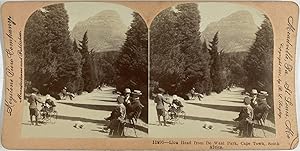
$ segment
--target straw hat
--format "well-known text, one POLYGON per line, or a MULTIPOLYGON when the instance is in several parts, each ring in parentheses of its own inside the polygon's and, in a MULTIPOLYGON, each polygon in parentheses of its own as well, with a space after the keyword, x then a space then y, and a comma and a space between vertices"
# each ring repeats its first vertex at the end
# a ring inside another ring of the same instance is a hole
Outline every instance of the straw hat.
POLYGON ((178 100, 178 96, 176 95, 171 96, 173 97, 173 100, 178 100))
POLYGON ((252 89, 251 94, 258 94, 258 91, 256 89, 252 89))
POLYGON ((48 93, 46 96, 46 99, 51 99, 50 95, 48 93))
POLYGON ((142 95, 142 92, 139 90, 135 90, 131 93, 134 95, 142 95))
POLYGON ((265 91, 260 91, 259 96, 267 97, 268 95, 269 94, 265 91))
POLYGON ((162 93, 164 93, 166 91, 162 88, 158 88, 158 91, 162 93))
POLYGON ((38 92, 40 91, 36 88, 32 88, 32 89, 34 92, 38 92))
POLYGON ((131 91, 129 88, 125 88, 125 94, 128 94, 129 93, 130 95, 131 91))

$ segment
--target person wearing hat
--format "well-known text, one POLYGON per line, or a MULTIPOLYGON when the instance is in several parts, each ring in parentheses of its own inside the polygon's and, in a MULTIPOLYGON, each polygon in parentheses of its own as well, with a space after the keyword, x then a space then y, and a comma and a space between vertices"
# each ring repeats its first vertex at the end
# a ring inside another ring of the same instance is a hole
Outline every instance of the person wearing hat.
POLYGON ((171 112, 171 119, 173 119, 181 110, 182 112, 182 108, 184 107, 179 99, 177 95, 173 95, 172 98, 173 96, 173 100, 168 111, 169 112, 171 112))
POLYGON ((250 104, 251 103, 251 99, 250 97, 246 97, 245 96, 244 101, 245 106, 243 107, 242 108, 239 114, 239 117, 233 120, 238 122, 238 126, 232 130, 235 132, 237 132, 239 129, 239 136, 242 137, 253 137, 253 119, 254 113, 253 109, 250 104))
POLYGON ((155 104, 156 102, 156 107, 158 120, 160 127, 162 124, 160 119, 161 115, 163 117, 164 125, 165 126, 167 126, 166 122, 165 113, 164 103, 171 104, 165 100, 167 99, 163 96, 163 93, 165 93, 165 90, 161 88, 159 88, 158 91, 159 91, 157 95, 154 100, 155 104))
POLYGON ((117 99, 117 101, 118 105, 114 108, 109 117, 105 118, 104 119, 109 122, 106 128, 105 128, 106 130, 110 129, 110 135, 112 134, 116 135, 121 136, 123 131, 124 127, 123 123, 125 122, 126 112, 126 108, 124 104, 123 105, 124 101, 123 99, 117 99))
POLYGON ((30 120, 32 125, 34 125, 32 117, 35 116, 35 125, 38 126, 38 112, 37 103, 42 103, 38 97, 37 98, 38 89, 34 88, 33 89, 34 92, 31 94, 30 95, 28 99, 29 107, 30 120))
POLYGON ((131 98, 131 90, 129 88, 125 88, 124 93, 123 100, 124 102, 123 103, 127 110, 127 115, 130 111, 131 112, 130 108, 132 96, 131 98))
POLYGON ((133 119, 134 118, 136 122, 139 117, 142 111, 143 106, 140 101, 140 97, 142 94, 143 93, 139 90, 134 90, 132 93, 132 97, 131 101, 128 106, 128 114, 127 114, 129 119, 133 119))
POLYGON ((264 125, 265 121, 265 120, 267 117, 269 110, 270 112, 271 107, 268 105, 267 100, 268 93, 265 91, 260 91, 259 95, 258 93, 257 105, 254 109, 254 119, 258 121, 259 124, 264 125))
POLYGON ((49 111, 52 111, 50 112, 54 111, 56 106, 54 102, 51 98, 49 94, 47 94, 46 97, 45 104, 49 107, 49 111))
POLYGON ((252 89, 251 94, 252 99, 251 100, 251 104, 249 104, 253 107, 251 108, 255 108, 257 105, 257 97, 258 91, 256 89, 252 89))
POLYGON ((62 95, 63 98, 61 99, 65 100, 67 95, 67 88, 65 87, 62 89, 62 93, 63 97, 62 95))
POLYGON ((241 114, 241 121, 239 123, 239 127, 240 131, 239 136, 244 137, 254 137, 253 130, 253 125, 254 111, 250 104, 251 103, 251 99, 249 97, 245 97, 244 101, 245 107, 243 107, 243 108, 240 114, 241 114))
POLYGON ((129 104, 130 102, 130 98, 131 90, 128 88, 127 87, 124 91, 124 103, 129 104))
POLYGON ((193 100, 195 96, 195 88, 194 87, 190 90, 191 96, 191 100, 193 100))

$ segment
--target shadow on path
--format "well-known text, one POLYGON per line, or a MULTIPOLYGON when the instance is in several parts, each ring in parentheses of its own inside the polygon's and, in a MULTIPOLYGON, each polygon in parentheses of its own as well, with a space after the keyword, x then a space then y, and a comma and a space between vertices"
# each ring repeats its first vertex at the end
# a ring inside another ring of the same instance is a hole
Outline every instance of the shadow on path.
POLYGON ((91 100, 97 101, 110 102, 117 103, 116 100, 108 100, 104 99, 106 100, 100 99, 88 99, 91 100))
POLYGON ((72 106, 82 108, 94 110, 100 110, 107 111, 111 111, 117 106, 115 105, 102 105, 86 104, 70 103, 62 102, 58 102, 58 103, 72 106))
POLYGON ((186 119, 193 120, 197 120, 205 122, 217 123, 230 125, 234 125, 236 123, 233 121, 222 120, 210 118, 200 117, 190 116, 186 116, 186 119))
MULTIPOLYGON (((235 122, 233 121, 222 120, 210 118, 199 117, 191 116, 186 116, 186 119, 193 120, 197 120, 205 122, 217 123, 222 124, 227 124, 227 126, 234 126, 235 124, 235 122)), ((256 125, 255 128, 260 129, 262 129, 275 134, 276 132, 276 130, 274 128, 266 126, 260 126, 256 125)))
POLYGON ((243 101, 238 101, 226 100, 219 100, 222 101, 227 102, 238 103, 242 103, 243 105, 243 101))
MULTIPOLYGON (((140 125, 135 125, 135 129, 136 129, 145 133, 148 133, 148 128, 144 127, 140 125)), ((133 125, 129 125, 127 123, 125 127, 132 128, 133 128, 133 125)))
MULTIPOLYGON (((148 133, 148 128, 140 125, 135 125, 135 129, 141 131, 145 133, 148 133)), ((133 125, 127 124, 124 126, 128 128, 133 128, 133 125)), ((103 128, 103 127, 99 127, 98 126, 99 130, 93 130, 96 131, 100 131, 101 128, 103 128)), ((97 124, 103 126, 105 125, 103 123, 99 123, 101 124, 97 124)), ((106 124, 106 121, 105 122, 106 124)))
POLYGON ((229 106, 221 105, 205 104, 191 103, 187 103, 190 104, 203 107, 208 108, 219 110, 225 111, 240 112, 241 108, 242 109, 240 106, 229 106))
POLYGON ((62 120, 77 121, 86 122, 93 123, 104 124, 107 122, 104 120, 97 120, 91 119, 80 117, 75 117, 60 115, 58 115, 57 118, 62 120))

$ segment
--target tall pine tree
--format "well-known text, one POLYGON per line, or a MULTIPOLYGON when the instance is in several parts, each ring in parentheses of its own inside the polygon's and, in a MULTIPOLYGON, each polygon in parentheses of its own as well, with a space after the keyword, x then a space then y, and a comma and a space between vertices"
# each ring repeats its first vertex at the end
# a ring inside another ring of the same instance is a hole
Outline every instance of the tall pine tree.
POLYGON ((151 30, 150 28, 151 36, 150 48, 151 54, 151 82, 156 83, 156 87, 161 87, 167 90, 171 94, 175 93, 181 96, 183 96, 190 91, 192 87, 195 87, 197 92, 204 93, 204 92, 209 94, 211 88, 209 82, 210 75, 209 70, 209 54, 206 48, 202 49, 202 45, 200 37, 201 36, 200 29, 200 16, 197 4, 191 3, 177 5, 175 8, 169 8, 161 12, 154 20, 151 25, 151 30))
POLYGON ((79 46, 80 46, 79 50, 82 56, 82 70, 83 86, 83 90, 89 92, 89 93, 93 91, 97 86, 98 83, 97 82, 95 74, 95 69, 93 57, 88 49, 88 38, 87 31, 86 31, 83 36, 83 38, 80 42, 79 46))
POLYGON ((212 85, 212 91, 217 92, 215 93, 220 93, 224 89, 224 85, 223 82, 224 82, 222 78, 222 65, 221 60, 220 53, 218 50, 218 31, 214 36, 212 41, 210 43, 210 48, 209 52, 211 57, 211 65, 210 74, 212 85))
POLYGON ((171 7, 164 10, 158 15, 155 18, 151 24, 150 31, 150 57, 151 61, 150 68, 151 83, 157 83, 153 90, 159 86, 164 88, 170 93, 174 93, 177 89, 180 79, 182 79, 184 68, 184 54, 180 51, 179 46, 179 40, 177 37, 176 20, 176 14, 171 7))
POLYGON ((176 93, 183 95, 190 91, 192 87, 196 88, 196 91, 200 93, 205 93, 209 94, 210 89, 209 78, 210 78, 209 73, 209 67, 210 57, 206 47, 202 48, 200 28, 200 24, 201 20, 200 13, 198 9, 198 5, 194 3, 188 3, 184 4, 176 5, 176 17, 177 37, 176 37, 179 41, 180 45, 179 46, 181 52, 185 54, 184 69, 183 74, 184 76, 180 83, 180 90, 176 93))
MULTIPOLYGON (((53 95, 59 93, 64 86, 71 85, 75 82, 76 78, 81 75, 79 68, 80 64, 73 52, 72 42, 69 36, 70 34, 68 27, 68 16, 63 4, 53 4, 45 7, 33 13, 33 14, 29 19, 26 25, 25 30, 25 56, 28 58, 32 57, 36 65, 32 65, 37 68, 33 71, 29 70, 25 76, 29 76, 32 78, 25 78, 32 82, 33 86, 38 88, 43 94, 48 93, 53 95)), ((26 64, 29 63, 30 59, 29 60, 25 59, 26 64)))
POLYGON ((141 103, 145 106, 142 115, 145 121, 147 120, 148 104, 147 100, 148 96, 148 31, 147 26, 142 17, 138 13, 134 12, 133 15, 133 19, 131 23, 131 27, 126 33, 126 39, 121 49, 121 52, 115 64, 116 70, 118 77, 116 83, 117 89, 123 91, 127 87, 134 89, 140 89, 143 94, 141 98, 141 103))
POLYGON ((256 33, 256 37, 255 41, 251 47, 244 63, 244 67, 246 72, 247 79, 245 83, 245 89, 249 91, 254 88, 260 90, 264 90, 271 94, 273 91, 273 86, 272 88, 273 82, 273 63, 272 65, 273 57, 274 41, 272 26, 270 20, 265 15, 265 19, 259 29, 256 33))

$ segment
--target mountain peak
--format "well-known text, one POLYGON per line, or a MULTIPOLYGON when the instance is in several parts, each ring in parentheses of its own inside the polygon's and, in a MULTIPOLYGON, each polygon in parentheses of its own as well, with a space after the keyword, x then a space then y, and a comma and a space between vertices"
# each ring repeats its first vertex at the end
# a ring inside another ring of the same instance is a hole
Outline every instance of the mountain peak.
POLYGON ((121 19, 120 15, 116 11, 110 10, 103 10, 95 15, 90 17, 87 19, 76 24, 71 32, 71 36, 76 39, 78 40, 82 39, 83 35, 87 30, 88 32, 89 44, 88 42, 89 49, 93 49, 97 52, 108 51, 119 51, 121 46, 123 43, 125 39, 125 34, 127 30, 127 26, 125 25, 121 19))
POLYGON ((113 10, 104 10, 100 12, 95 15, 94 17, 104 16, 107 17, 120 18, 120 15, 118 14, 119 13, 113 10))
POLYGON ((255 34, 258 29, 257 26, 254 21, 253 17, 251 13, 247 11, 237 11, 227 16, 216 22, 214 22, 210 23, 202 33, 203 37, 201 38, 204 38, 209 41, 211 41, 214 35, 218 30, 219 32, 219 50, 224 49, 225 52, 233 52, 248 51, 248 50, 253 43, 255 39, 255 34))
POLYGON ((254 24, 254 21, 253 17, 249 11, 241 10, 242 11, 238 11, 233 13, 226 17, 220 20, 223 21, 235 21, 239 20, 240 22, 242 21, 246 23, 249 23, 254 24))

